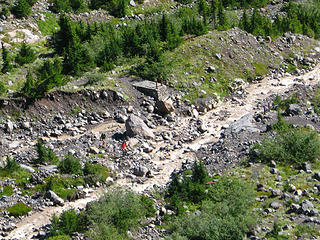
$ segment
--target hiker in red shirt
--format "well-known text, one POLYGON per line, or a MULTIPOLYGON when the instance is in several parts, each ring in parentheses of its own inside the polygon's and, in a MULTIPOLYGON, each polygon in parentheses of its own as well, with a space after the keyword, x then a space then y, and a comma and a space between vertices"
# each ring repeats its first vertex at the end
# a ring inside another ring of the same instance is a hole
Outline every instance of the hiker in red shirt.
POLYGON ((123 150, 123 155, 127 152, 126 148, 127 144, 126 142, 123 142, 121 146, 122 152, 123 150))

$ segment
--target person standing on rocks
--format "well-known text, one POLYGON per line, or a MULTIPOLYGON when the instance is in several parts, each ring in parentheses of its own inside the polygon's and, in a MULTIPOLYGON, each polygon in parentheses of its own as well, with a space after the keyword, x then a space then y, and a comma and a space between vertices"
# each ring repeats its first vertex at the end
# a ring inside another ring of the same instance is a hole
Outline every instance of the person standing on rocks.
POLYGON ((127 143, 128 142, 124 141, 121 146, 121 148, 124 156, 127 152, 127 143))

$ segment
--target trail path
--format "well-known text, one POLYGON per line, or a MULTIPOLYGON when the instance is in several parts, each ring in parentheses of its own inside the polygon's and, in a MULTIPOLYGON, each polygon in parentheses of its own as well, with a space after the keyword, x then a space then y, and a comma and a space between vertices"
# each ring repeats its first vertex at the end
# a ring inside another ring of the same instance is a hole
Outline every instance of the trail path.
MULTIPOLYGON (((256 103, 260 100, 265 98, 273 94, 281 94, 290 89, 295 84, 299 84, 314 85, 319 83, 320 75, 320 65, 318 65, 311 71, 298 77, 294 76, 284 77, 277 79, 264 78, 261 82, 249 85, 246 89, 248 93, 246 98, 238 101, 223 101, 213 110, 199 117, 205 122, 210 124, 208 131, 193 141, 184 145, 181 149, 176 149, 170 152, 166 159, 161 160, 161 154, 160 147, 169 144, 164 142, 157 143, 156 149, 151 153, 153 164, 157 165, 160 169, 159 173, 142 184, 136 184, 132 185, 130 181, 125 179, 117 180, 116 185, 128 187, 134 191, 141 192, 153 188, 154 185, 161 185, 165 184, 169 181, 171 173, 176 169, 180 168, 183 161, 195 157, 193 152, 201 147, 201 145, 216 141, 220 135, 222 126, 227 125, 239 119, 244 115, 250 113, 254 113, 258 111, 262 111, 262 109, 255 109, 256 103), (230 115, 222 120, 218 120, 222 111, 228 111, 230 115)), ((51 217, 54 213, 58 215, 63 211, 70 208, 84 207, 88 202, 96 200, 102 193, 102 189, 92 192, 87 198, 74 201, 76 202, 67 203, 62 207, 50 207, 41 212, 36 213, 23 219, 17 226, 5 239, 31 239, 33 235, 38 232, 33 231, 50 222, 51 217)), ((118 127, 115 122, 101 124, 89 131, 94 132, 98 132, 109 127, 118 127)), ((186 126, 189 122, 189 116, 181 120, 180 126, 186 126)), ((162 126, 156 131, 171 131, 166 127, 162 126)), ((64 139, 71 138, 71 136, 64 136, 64 139)))

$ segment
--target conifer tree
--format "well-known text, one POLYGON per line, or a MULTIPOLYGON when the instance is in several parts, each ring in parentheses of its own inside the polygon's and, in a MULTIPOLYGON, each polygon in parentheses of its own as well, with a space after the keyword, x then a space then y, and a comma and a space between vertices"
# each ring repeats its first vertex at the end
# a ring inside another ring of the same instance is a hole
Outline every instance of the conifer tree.
POLYGON ((227 24, 227 19, 225 13, 225 11, 223 5, 223 1, 221 0, 219 1, 218 10, 218 24, 222 29, 226 28, 227 24))
POLYGON ((239 24, 239 27, 244 30, 248 32, 250 31, 250 23, 245 9, 243 12, 243 14, 239 24))
POLYGON ((211 18, 213 22, 214 26, 215 28, 216 26, 217 10, 218 6, 217 8, 218 3, 217 5, 217 0, 211 0, 211 9, 210 7, 211 13, 211 18))
POLYGON ((206 25, 207 24, 208 12, 209 7, 208 6, 207 2, 204 0, 200 0, 198 7, 198 11, 199 13, 203 18, 203 23, 206 25))
POLYGON ((6 73, 11 71, 13 67, 12 66, 11 61, 10 59, 8 50, 5 48, 3 42, 2 44, 2 57, 3 63, 1 71, 2 73, 6 73))
POLYGON ((4 81, 0 81, 0 96, 4 94, 6 92, 6 88, 4 83, 2 82, 4 81))
POLYGON ((162 17, 159 28, 160 33, 161 41, 166 41, 168 39, 169 31, 170 31, 169 28, 169 20, 166 14, 163 14, 162 17))
POLYGON ((36 58, 36 55, 34 51, 30 46, 25 43, 27 42, 23 42, 21 47, 15 59, 16 62, 21 66, 28 63, 34 62, 36 58))
POLYGON ((26 97, 33 97, 36 93, 36 89, 34 89, 35 85, 35 81, 30 70, 28 70, 26 77, 26 81, 22 89, 21 88, 21 93, 26 97))
POLYGON ((25 0, 18 0, 15 4, 12 9, 13 14, 18 18, 22 18, 26 17, 30 15, 32 10, 30 4, 25 0))
POLYGON ((67 48, 73 40, 74 34, 74 29, 70 20, 67 16, 63 14, 63 15, 60 16, 59 21, 60 30, 56 33, 54 34, 53 39, 53 44, 55 49, 58 54, 62 54, 65 50, 66 46, 67 48))

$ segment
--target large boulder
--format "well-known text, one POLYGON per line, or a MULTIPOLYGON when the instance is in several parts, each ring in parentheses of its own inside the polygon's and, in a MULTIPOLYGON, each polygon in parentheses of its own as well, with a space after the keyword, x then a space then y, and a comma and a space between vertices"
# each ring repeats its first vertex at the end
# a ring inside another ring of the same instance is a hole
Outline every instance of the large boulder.
POLYGON ((64 200, 61 198, 54 192, 50 190, 46 192, 45 197, 45 198, 49 199, 56 205, 63 206, 64 204, 64 200))
POLYGON ((155 137, 151 129, 145 124, 143 120, 135 115, 131 114, 128 119, 127 119, 125 124, 126 128, 126 134, 131 137, 138 135, 142 136, 147 139, 154 139, 155 137))
POLYGON ((169 114, 174 111, 174 109, 173 102, 171 98, 165 98, 167 99, 159 100, 156 102, 156 106, 157 112, 163 115, 165 115, 169 114))

